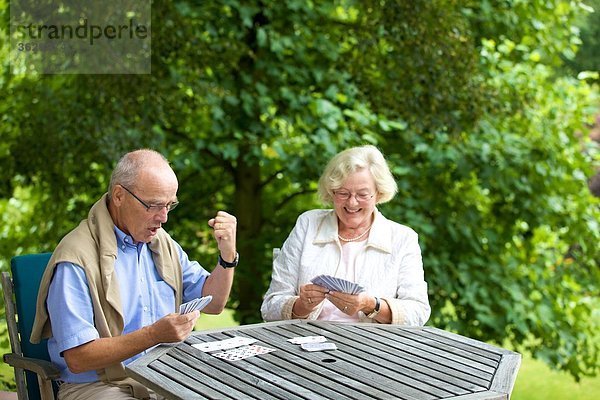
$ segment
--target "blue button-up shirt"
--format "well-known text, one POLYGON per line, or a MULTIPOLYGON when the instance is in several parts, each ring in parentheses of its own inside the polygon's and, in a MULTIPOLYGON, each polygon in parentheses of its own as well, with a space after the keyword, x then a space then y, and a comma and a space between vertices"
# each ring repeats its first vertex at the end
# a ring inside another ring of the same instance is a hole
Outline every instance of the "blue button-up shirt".
MULTIPOLYGON (((51 359, 61 370, 61 380, 72 383, 98 382, 99 378, 95 371, 74 374, 69 370, 63 357, 62 352, 99 338, 99 334, 94 325, 93 308, 84 269, 79 266, 71 263, 58 263, 48 292, 47 305, 52 325, 52 336, 48 342, 48 348, 51 359)), ((160 276, 155 268, 151 251, 146 243, 134 244, 133 238, 115 227, 118 250, 115 269, 118 278, 124 318, 124 335, 150 325, 171 312, 175 312, 175 292, 160 276)), ((189 260, 187 255, 177 243, 183 275, 183 303, 202 296, 203 285, 209 273, 196 262, 189 260)), ((125 366, 147 352, 146 351, 124 361, 125 366)))

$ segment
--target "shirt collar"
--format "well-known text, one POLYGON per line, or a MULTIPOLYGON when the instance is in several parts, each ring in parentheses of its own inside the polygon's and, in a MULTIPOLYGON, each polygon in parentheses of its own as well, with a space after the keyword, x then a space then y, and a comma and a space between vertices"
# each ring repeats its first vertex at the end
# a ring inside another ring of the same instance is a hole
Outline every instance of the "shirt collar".
POLYGON ((134 240, 131 236, 126 234, 115 225, 114 228, 115 236, 116 234, 117 245, 121 250, 125 251, 126 248, 131 248, 140 251, 143 247, 145 243, 141 243, 135 244, 134 240))
MULTIPOLYGON (((392 247, 392 234, 391 227, 386 223, 387 219, 375 208, 374 212, 375 215, 372 227, 367 240, 367 247, 373 247, 388 253, 391 253, 392 247)), ((338 235, 338 221, 337 216, 334 210, 332 210, 324 216, 320 222, 314 239, 312 244, 318 244, 334 242, 339 242, 338 235)))

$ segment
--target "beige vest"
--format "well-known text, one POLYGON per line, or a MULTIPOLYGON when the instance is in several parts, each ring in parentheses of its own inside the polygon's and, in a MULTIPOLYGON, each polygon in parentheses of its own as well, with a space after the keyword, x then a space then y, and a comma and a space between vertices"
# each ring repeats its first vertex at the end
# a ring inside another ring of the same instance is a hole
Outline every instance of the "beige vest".
MULTIPOLYGON (((80 266, 84 269, 88 283, 94 312, 94 323, 100 337, 107 338, 121 335, 124 325, 124 321, 118 281, 114 268, 117 252, 117 244, 114 228, 114 224, 107 207, 107 195, 105 194, 90 210, 88 217, 62 239, 53 253, 44 273, 39 289, 36 307, 36 315, 30 339, 32 343, 39 343, 42 338, 49 338, 52 334, 51 322, 48 317, 46 302, 49 287, 56 265, 61 262, 69 262, 80 266)), ((157 271, 166 283, 174 289, 176 306, 174 312, 179 309, 182 299, 182 269, 179 259, 176 245, 166 231, 160 229, 149 245, 157 271)), ((143 398, 148 396, 140 384, 127 377, 123 364, 119 363, 96 371, 102 381, 133 386, 136 397, 143 398)))

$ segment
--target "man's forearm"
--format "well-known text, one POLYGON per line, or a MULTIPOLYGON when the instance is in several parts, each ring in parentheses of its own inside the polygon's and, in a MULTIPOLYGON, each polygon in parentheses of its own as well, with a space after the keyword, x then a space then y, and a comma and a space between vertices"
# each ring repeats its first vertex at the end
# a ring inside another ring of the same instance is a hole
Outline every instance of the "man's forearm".
POLYGON ((125 335, 108 338, 99 338, 77 347, 65 351, 63 355, 70 370, 75 373, 79 373, 104 368, 123 361, 136 355, 157 344, 158 343, 151 333, 151 327, 147 326, 136 331, 125 335))
POLYGON ((229 298, 234 275, 234 268, 225 269, 218 265, 212 272, 205 282, 202 294, 203 296, 210 295, 214 298, 211 301, 202 312, 210 314, 218 314, 222 312, 229 298))

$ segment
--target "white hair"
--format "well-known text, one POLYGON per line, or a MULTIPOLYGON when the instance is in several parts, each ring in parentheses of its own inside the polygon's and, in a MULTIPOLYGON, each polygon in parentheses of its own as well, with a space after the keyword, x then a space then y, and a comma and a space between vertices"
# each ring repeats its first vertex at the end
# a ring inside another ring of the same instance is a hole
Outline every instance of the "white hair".
POLYGON ((354 147, 343 151, 339 153, 330 160, 319 180, 318 189, 319 196, 324 203, 329 204, 333 202, 333 191, 339 189, 350 174, 365 169, 369 171, 374 180, 379 197, 377 203, 384 203, 391 200, 397 192, 397 184, 382 153, 375 146, 369 145, 354 147))
POLYGON ((156 162, 165 162, 168 166, 168 161, 163 155, 156 151, 149 149, 141 149, 129 152, 122 156, 115 167, 112 173, 108 189, 108 197, 110 200, 114 187, 117 185, 121 185, 129 189, 133 190, 137 183, 140 171, 147 167, 149 165, 156 165, 156 162))

